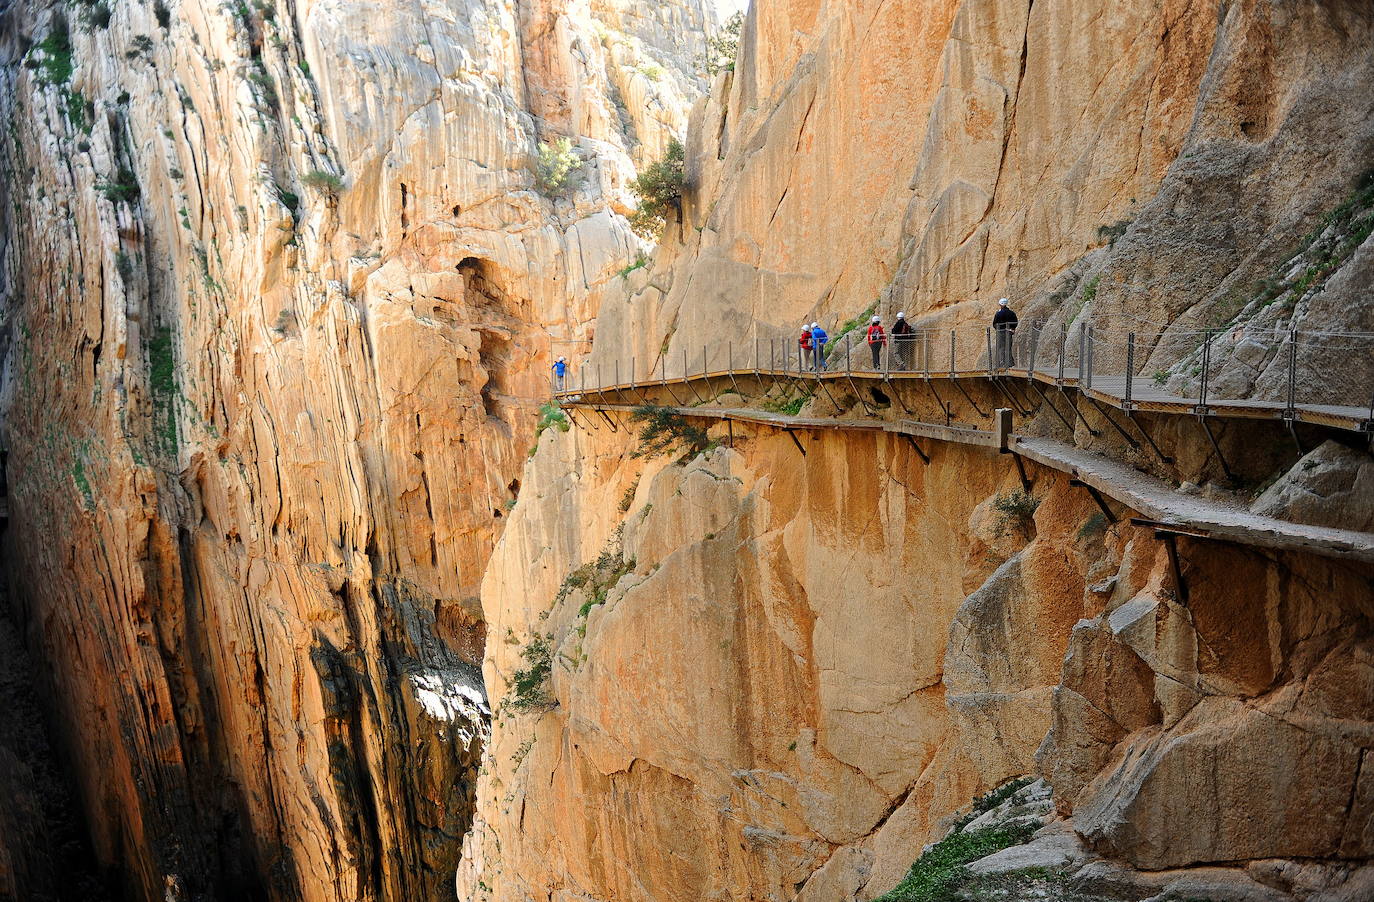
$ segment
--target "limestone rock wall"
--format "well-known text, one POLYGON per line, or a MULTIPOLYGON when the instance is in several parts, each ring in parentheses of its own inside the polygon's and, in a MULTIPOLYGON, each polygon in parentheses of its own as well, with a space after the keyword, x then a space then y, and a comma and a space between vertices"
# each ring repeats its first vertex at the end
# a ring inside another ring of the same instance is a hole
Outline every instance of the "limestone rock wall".
POLYGON ((720 81, 694 119, 683 221, 633 291, 602 309, 595 361, 683 369, 700 370, 702 345, 729 335, 741 358, 752 354, 755 338, 791 337, 803 321, 820 320, 830 330, 874 304, 889 324, 899 310, 919 325, 941 329, 988 321, 999 297, 1010 295, 1023 318, 1044 320, 1052 328, 1093 318, 1103 327, 1135 328, 1147 350, 1162 332, 1253 321, 1266 328, 1369 329, 1359 287, 1372 251, 1363 239, 1335 275, 1317 261, 1322 275, 1276 297, 1271 286, 1291 281, 1299 239, 1352 197, 1374 158, 1374 111, 1368 90, 1374 65, 1365 49, 1374 27, 1369 5, 1349 0, 1299 8, 1272 2, 949 2, 824 4, 762 0, 751 10, 735 74, 720 81))
POLYGON ((480 663, 485 631, 477 596, 485 561, 516 496, 552 354, 571 350, 637 244, 620 216, 632 166, 679 128, 701 85, 695 64, 716 14, 699 0, 655 4, 475 0, 438 4, 314 2, 72 4, 39 1, 8 4, 0 22, 4 113, 1 402, 9 519, 5 553, 17 610, 104 866, 137 898, 415 899, 448 897, 487 725, 480 663), (537 143, 569 136, 582 162, 566 196, 545 197, 534 178, 537 143))
POLYGON ((1189 599, 1179 598, 1165 548, 1149 529, 1107 523, 1086 494, 1058 474, 1035 473, 1035 514, 1025 520, 998 510, 996 501, 1021 488, 1017 470, 995 452, 931 443, 927 465, 899 438, 835 432, 805 437, 806 457, 779 431, 735 429, 736 443, 681 464, 634 459, 635 437, 586 424, 578 431, 545 433, 522 496, 483 585, 492 636, 485 672, 494 710, 493 735, 479 787, 479 816, 460 875, 460 897, 474 899, 868 899, 893 887, 919 852, 969 799, 1016 775, 1044 771, 1060 808, 1087 841, 1128 866, 1149 870, 1268 859, 1368 858, 1374 812, 1366 803, 1364 767, 1374 700, 1368 657, 1374 606, 1368 568, 1200 542, 1183 546, 1189 599), (522 707, 515 683, 542 639, 551 649, 548 703, 522 707))

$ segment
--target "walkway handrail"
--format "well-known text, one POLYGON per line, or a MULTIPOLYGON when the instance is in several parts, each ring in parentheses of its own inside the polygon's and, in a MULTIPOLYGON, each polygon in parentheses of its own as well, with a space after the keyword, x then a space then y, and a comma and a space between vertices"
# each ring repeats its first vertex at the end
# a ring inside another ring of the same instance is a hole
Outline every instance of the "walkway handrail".
MULTIPOLYGON (((858 327, 827 344, 824 355, 802 348, 794 336, 756 334, 753 366, 736 361, 731 341, 713 355, 723 370, 711 371, 711 345, 702 345, 700 370, 692 366, 688 348, 681 348, 681 372, 672 374, 665 354, 647 374, 653 385, 747 378, 871 378, 886 381, 981 378, 1030 380, 1082 392, 1127 412, 1152 411, 1208 416, 1233 416, 1321 423, 1368 433, 1374 432, 1374 333, 1255 329, 1246 326, 1145 334, 1087 321, 1055 328, 1057 346, 1047 353, 1044 322, 1028 321, 1019 329, 1005 331, 981 325, 950 329, 917 328, 907 340, 895 341, 889 331, 887 342, 855 355, 853 345, 868 342, 858 327), (948 359, 933 365, 934 344, 940 335, 947 339, 948 359), (764 365, 762 344, 768 341, 768 362, 764 365)), ((573 366, 577 378, 565 380, 560 397, 641 388, 633 371, 629 383, 622 383, 620 359, 603 353, 582 366, 573 366), (565 390, 575 382, 577 393, 565 390)))

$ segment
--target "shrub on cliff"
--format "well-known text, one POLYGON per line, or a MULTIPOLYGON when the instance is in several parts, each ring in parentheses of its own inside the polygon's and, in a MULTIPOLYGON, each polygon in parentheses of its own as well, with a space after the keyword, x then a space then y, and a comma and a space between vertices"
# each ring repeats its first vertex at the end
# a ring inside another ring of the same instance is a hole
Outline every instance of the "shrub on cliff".
POLYGON ((583 162, 569 138, 564 137, 556 139, 551 145, 540 141, 537 149, 536 170, 536 184, 539 192, 549 197, 559 197, 566 196, 574 185, 574 179, 583 162))
POLYGON ((670 408, 647 404, 636 408, 631 416, 633 421, 645 423, 639 434, 640 447, 631 454, 635 458, 648 458, 668 453, 680 452, 686 457, 705 451, 711 444, 706 429, 691 425, 680 415, 670 408))
POLYGON ((707 47, 702 66, 708 76, 713 77, 721 71, 734 72, 744 18, 743 12, 737 12, 724 23, 721 30, 707 39, 707 47))
POLYGON ((1035 826, 994 827, 969 833, 954 832, 933 845, 916 860, 903 880, 891 891, 877 898, 873 902, 944 902, 965 897, 958 891, 973 880, 966 867, 970 863, 1011 846, 1026 842, 1035 831, 1035 826))
POLYGON ((324 170, 313 170, 302 177, 301 181, 304 186, 332 195, 337 193, 343 188, 343 182, 340 176, 324 170))
POLYGON ((680 212, 685 180, 685 150, 681 142, 675 138, 670 140, 665 157, 647 167, 632 181, 630 186, 638 201, 638 207, 629 220, 634 232, 647 240, 656 241, 661 235, 669 220, 670 213, 675 217, 680 212))
POLYGON ((505 706, 519 712, 536 711, 552 707, 555 703, 549 688, 552 663, 552 646, 549 637, 535 635, 520 652, 527 665, 517 670, 513 675, 505 706))

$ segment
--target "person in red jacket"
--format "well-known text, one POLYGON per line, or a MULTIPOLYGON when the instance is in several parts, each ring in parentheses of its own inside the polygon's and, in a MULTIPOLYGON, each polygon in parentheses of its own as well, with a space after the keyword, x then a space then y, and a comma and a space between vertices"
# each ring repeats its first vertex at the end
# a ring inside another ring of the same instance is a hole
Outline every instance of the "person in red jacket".
POLYGON ((866 335, 867 342, 871 352, 874 370, 880 369, 882 351, 887 342, 887 336, 881 324, 879 315, 872 316, 866 335))
POLYGON ((811 359, 811 352, 813 348, 812 333, 809 324, 804 323, 803 327, 799 340, 800 351, 799 356, 800 363, 799 370, 808 370, 812 368, 811 359))

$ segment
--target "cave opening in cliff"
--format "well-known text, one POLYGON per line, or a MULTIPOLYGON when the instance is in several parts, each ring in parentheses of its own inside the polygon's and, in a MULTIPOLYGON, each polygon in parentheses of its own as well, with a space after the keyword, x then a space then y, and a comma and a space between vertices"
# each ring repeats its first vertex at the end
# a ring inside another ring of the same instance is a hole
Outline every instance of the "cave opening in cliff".
POLYGON ((479 390, 486 416, 508 422, 514 394, 515 334, 520 325, 520 304, 510 296, 495 269, 489 262, 474 257, 464 258, 457 268, 464 281, 464 300, 472 315, 472 323, 479 336, 478 361, 485 377, 479 390))

